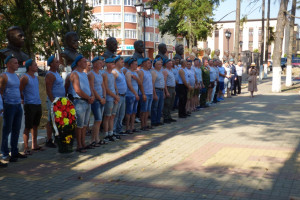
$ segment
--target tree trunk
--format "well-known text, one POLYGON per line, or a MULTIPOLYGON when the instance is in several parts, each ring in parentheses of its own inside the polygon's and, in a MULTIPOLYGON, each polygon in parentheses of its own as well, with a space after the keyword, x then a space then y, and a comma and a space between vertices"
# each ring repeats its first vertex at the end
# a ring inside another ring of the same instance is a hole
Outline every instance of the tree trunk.
POLYGON ((80 31, 82 24, 83 19, 85 11, 85 8, 86 0, 83 0, 82 3, 81 11, 80 16, 79 22, 77 27, 77 31, 76 31, 78 36, 80 37, 80 31))
POLYGON ((266 41, 265 56, 265 61, 268 62, 268 58, 269 58, 268 54, 269 54, 268 50, 269 46, 269 39, 270 35, 269 37, 270 34, 269 27, 270 11, 270 1, 272 0, 268 0, 268 4, 267 17, 266 32, 266 41))
POLYGON ((63 0, 63 3, 62 4, 66 19, 67 19, 67 23, 69 30, 69 31, 73 31, 72 25, 68 12, 66 2, 66 0, 63 0))
POLYGON ((264 21, 265 15, 264 17, 265 13, 265 0, 262 0, 262 22, 261 37, 261 50, 260 65, 263 66, 264 62, 263 64, 264 58, 264 21))
POLYGON ((291 86, 292 84, 292 57, 293 53, 294 35, 294 26, 295 16, 294 18, 296 11, 296 0, 293 0, 292 3, 292 7, 290 19, 289 28, 289 44, 287 56, 287 60, 286 77, 286 86, 291 86))
POLYGON ((235 39, 234 46, 235 58, 235 62, 236 64, 238 60, 239 48, 239 40, 240 24, 240 0, 237 0, 236 3, 236 14, 235 31, 235 39))
POLYGON ((284 33, 284 29, 286 21, 286 12, 287 8, 288 0, 281 0, 280 7, 278 14, 277 21, 275 37, 274 45, 273 58, 273 71, 272 88, 272 92, 281 92, 281 62, 282 48, 284 33))

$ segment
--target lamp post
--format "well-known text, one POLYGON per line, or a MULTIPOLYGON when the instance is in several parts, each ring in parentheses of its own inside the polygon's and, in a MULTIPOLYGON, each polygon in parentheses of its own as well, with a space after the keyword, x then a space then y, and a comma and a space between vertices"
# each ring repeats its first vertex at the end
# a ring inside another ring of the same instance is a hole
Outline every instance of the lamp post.
POLYGON ((239 41, 239 43, 241 51, 242 53, 242 49, 243 41, 239 41))
POLYGON ((136 10, 139 16, 143 16, 143 30, 144 28, 143 32, 144 36, 143 34, 144 48, 144 57, 146 57, 146 50, 145 46, 146 38, 145 36, 146 32, 146 17, 150 19, 151 14, 152 16, 153 9, 150 7, 145 7, 145 4, 143 3, 137 3, 139 4, 135 4, 136 10))
POLYGON ((229 40, 231 36, 231 33, 228 28, 225 33, 225 37, 227 38, 228 42, 228 53, 229 51, 229 40))

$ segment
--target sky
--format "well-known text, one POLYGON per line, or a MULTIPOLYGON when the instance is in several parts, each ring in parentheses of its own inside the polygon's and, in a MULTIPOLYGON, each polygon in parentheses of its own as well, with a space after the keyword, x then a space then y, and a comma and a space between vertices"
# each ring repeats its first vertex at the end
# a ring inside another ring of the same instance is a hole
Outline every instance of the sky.
MULTIPOLYGON (((246 15, 248 19, 261 19, 262 17, 262 13, 261 8, 262 4, 262 0, 258 0, 258 1, 259 2, 250 4, 250 2, 253 2, 253 0, 241 0, 241 18, 246 15)), ((221 2, 218 8, 214 11, 215 16, 214 17, 215 21, 219 21, 222 18, 227 14, 235 10, 236 8, 236 0, 224 0, 224 2, 221 2)), ((280 0, 271 0, 270 9, 270 18, 277 18, 278 13, 280 5, 280 0)), ((222 21, 227 20, 235 20, 235 11, 224 18, 222 21)), ((265 17, 267 17, 267 0, 265 0, 265 17)), ((299 24, 300 26, 300 19, 296 18, 295 23, 299 24)), ((296 10, 296 16, 300 16, 300 10, 296 10)), ((289 11, 291 8, 291 0, 288 8, 289 11)))

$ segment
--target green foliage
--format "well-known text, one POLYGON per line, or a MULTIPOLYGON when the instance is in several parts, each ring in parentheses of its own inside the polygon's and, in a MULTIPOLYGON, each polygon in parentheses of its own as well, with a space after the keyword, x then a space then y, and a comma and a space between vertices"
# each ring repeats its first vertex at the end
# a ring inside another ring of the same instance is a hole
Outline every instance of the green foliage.
POLYGON ((284 57, 285 58, 287 58, 287 54, 285 52, 284 57))
POLYGON ((161 13, 163 13, 169 8, 167 16, 159 21, 159 28, 162 34, 163 35, 167 33, 172 35, 176 37, 180 35, 188 39, 190 44, 193 45, 196 40, 206 40, 211 33, 213 29, 213 10, 220 0, 165 0, 155 1, 151 1, 151 5, 161 13))
MULTIPOLYGON (((79 45, 79 50, 83 55, 88 57, 90 53, 94 53, 96 52, 100 53, 104 51, 103 40, 95 37, 93 29, 91 28, 92 8, 86 2, 84 5, 84 11, 82 14, 82 5, 83 1, 65 0, 61 1, 45 0, 41 1, 37 0, 20 0, 8 1, 0 0, 0 13, 2 13, 1 17, 0 30, 5 30, 9 27, 15 25, 19 26, 23 29, 25 36, 25 46, 24 51, 33 57, 34 54, 38 54, 48 56, 52 54, 57 50, 61 51, 63 44, 64 35, 71 30, 77 32, 80 37, 79 45), (68 9, 67 16, 64 11, 64 7, 68 9), (71 23, 68 23, 67 18, 68 14, 71 23), (54 42, 58 40, 58 45, 54 42)), ((0 48, 4 48, 7 44, 5 31, 0 31, 0 48)))
POLYGON ((214 49, 211 53, 211 58, 213 58, 215 54, 215 53, 214 49))
POLYGON ((254 49, 253 52, 255 53, 259 53, 259 50, 258 49, 254 49))
POLYGON ((300 55, 295 56, 298 58, 300 58, 300 55))

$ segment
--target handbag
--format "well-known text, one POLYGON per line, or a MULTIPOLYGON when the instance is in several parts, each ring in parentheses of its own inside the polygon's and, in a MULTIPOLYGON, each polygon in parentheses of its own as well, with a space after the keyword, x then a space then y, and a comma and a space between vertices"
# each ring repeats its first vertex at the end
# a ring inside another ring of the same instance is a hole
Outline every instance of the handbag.
POLYGON ((249 76, 248 78, 248 82, 252 82, 252 76, 249 76))

